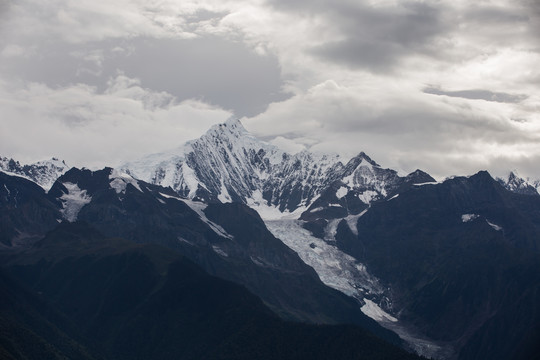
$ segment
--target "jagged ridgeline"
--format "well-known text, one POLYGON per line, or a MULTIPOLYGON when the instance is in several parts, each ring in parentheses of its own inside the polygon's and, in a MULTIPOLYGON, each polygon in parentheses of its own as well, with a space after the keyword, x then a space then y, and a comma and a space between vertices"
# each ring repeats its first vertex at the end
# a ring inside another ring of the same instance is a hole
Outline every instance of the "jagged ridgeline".
POLYGON ((405 178, 399 176, 395 170, 383 169, 365 154, 361 153, 344 164, 338 155, 313 153, 307 150, 294 154, 288 154, 277 147, 258 139, 244 129, 239 120, 232 119, 224 123, 213 127, 201 137, 167 153, 151 155, 140 160, 122 165, 121 169, 135 177, 151 183, 170 187, 184 197, 202 199, 206 201, 241 202, 259 210, 264 218, 279 209, 278 217, 285 212, 299 214, 311 206, 322 207, 331 207, 337 203, 346 212, 359 213, 374 199, 380 199, 395 191, 406 182, 414 181, 421 182, 434 181, 428 174, 418 171, 405 178), (313 202, 324 194, 325 201, 313 202))
MULTIPOLYGON (((35 275, 48 271, 43 266, 68 261, 66 257, 83 257, 68 270, 76 275, 98 265, 94 262, 86 263, 87 258, 103 259, 113 252, 128 264, 133 249, 184 257, 209 274, 244 286, 271 316, 253 314, 301 344, 318 351, 289 353, 289 343, 270 330, 266 334, 272 341, 250 336, 241 321, 232 316, 246 339, 239 345, 240 336, 205 318, 206 323, 231 334, 233 340, 218 349, 249 349, 252 358, 264 358, 270 344, 283 344, 274 355, 278 358, 339 358, 340 351, 334 357, 303 339, 306 333, 298 327, 288 328, 290 320, 307 324, 352 324, 362 339, 352 340, 348 327, 341 328, 338 339, 325 331, 308 335, 333 352, 335 342, 354 358, 366 358, 357 354, 349 342, 367 345, 364 331, 416 353, 436 359, 530 359, 540 352, 540 319, 540 198, 535 180, 521 179, 514 171, 505 179, 494 179, 486 172, 438 181, 419 169, 405 176, 381 166, 363 152, 345 162, 337 155, 308 152, 288 153, 249 134, 237 119, 212 127, 205 135, 169 152, 151 155, 117 168, 94 171, 72 168, 55 159, 27 166, 3 157, 0 190, 2 232, 0 240, 7 259, 3 268, 8 280, 24 287, 32 297, 50 284, 50 296, 61 286, 42 282, 35 275), (55 242, 48 231, 64 233, 83 230, 100 238, 98 249, 76 239, 84 233, 55 242), (147 244, 168 248, 168 252, 138 245, 147 244), (252 352, 255 341, 264 351, 252 352), (126 243, 111 238, 124 238, 126 243)), ((58 324, 58 329, 89 356, 98 356, 90 349, 96 340, 78 327, 77 337, 58 324)), ((151 257, 159 275, 141 275, 166 279, 171 258, 151 257)), ((13 319, 15 326, 29 327, 42 345, 54 342, 19 317, 13 319)), ((54 305, 57 299, 49 298, 53 310, 73 321, 72 315, 54 305)), ((105 358, 119 356, 109 345, 99 349, 105 358)), ((372 352, 367 358, 396 358, 379 350, 372 352)), ((117 337, 120 327, 104 336, 111 342, 117 337)), ((204 332, 196 333, 195 345, 205 337, 204 332)), ((157 350, 149 343, 146 355, 157 350)), ((249 329, 260 331, 255 320, 249 329)), ((242 358, 237 351, 227 358, 242 358)), ((68 282, 80 281, 67 277, 68 282)))

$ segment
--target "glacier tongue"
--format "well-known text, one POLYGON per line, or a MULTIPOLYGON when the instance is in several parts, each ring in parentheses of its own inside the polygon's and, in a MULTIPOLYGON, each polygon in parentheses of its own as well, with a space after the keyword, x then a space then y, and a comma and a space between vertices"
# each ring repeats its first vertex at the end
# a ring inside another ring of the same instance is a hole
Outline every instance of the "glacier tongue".
POLYGON ((379 283, 377 279, 368 273, 365 266, 357 262, 357 260, 351 256, 344 253, 336 247, 314 236, 307 230, 302 227, 302 222, 298 220, 265 220, 265 224, 272 234, 297 253, 304 262, 314 268, 323 283, 361 301, 367 298, 379 297, 384 295, 384 289, 379 283))
MULTIPOLYGON (((406 324, 402 323, 399 319, 384 311, 379 304, 390 301, 385 295, 386 290, 379 282, 377 278, 369 274, 365 266, 352 257, 344 253, 336 247, 316 237, 312 236, 310 232, 302 227, 302 221, 291 219, 270 220, 265 218, 265 224, 275 237, 279 239, 298 254, 302 260, 316 271, 323 283, 356 299, 360 302, 361 310, 364 314, 378 322, 382 326, 393 331, 401 337, 414 351, 423 356, 436 359, 448 358, 451 351, 449 347, 437 343, 423 336, 406 324)), ((356 215, 356 219, 362 215, 356 215)))

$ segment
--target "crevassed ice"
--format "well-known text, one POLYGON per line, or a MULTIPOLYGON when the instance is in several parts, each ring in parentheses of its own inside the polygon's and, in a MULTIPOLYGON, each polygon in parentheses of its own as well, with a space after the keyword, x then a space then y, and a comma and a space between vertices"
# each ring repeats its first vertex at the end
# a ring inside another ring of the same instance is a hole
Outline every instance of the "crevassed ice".
POLYGON ((369 274, 364 266, 360 266, 353 257, 344 253, 334 246, 328 244, 324 241, 311 235, 309 231, 303 228, 300 220, 265 220, 265 223, 270 231, 290 248, 296 252, 304 262, 315 270, 323 283, 346 294, 359 299, 365 298, 363 292, 374 294, 383 294, 383 289, 375 278, 369 274))
POLYGON ((81 190, 77 184, 67 182, 63 183, 64 187, 68 190, 68 193, 63 194, 60 198, 63 204, 63 208, 61 212, 64 218, 70 222, 76 221, 78 214, 83 206, 91 202, 91 197, 88 195, 86 190, 81 190))
MULTIPOLYGON (((299 220, 265 220, 268 229, 278 238, 299 255, 302 260, 316 271, 322 282, 333 288, 362 301, 364 305, 360 308, 363 313, 378 322, 383 326, 395 332, 411 346, 418 354, 434 358, 443 358, 442 352, 447 351, 432 341, 414 332, 400 321, 380 308, 374 301, 366 297, 385 293, 376 278, 370 275, 363 264, 357 263, 354 258, 322 240, 312 236, 309 231, 303 228, 299 220)), ((345 220, 354 221, 364 214, 367 210, 360 214, 345 220)))
POLYGON ((365 305, 361 306, 361 311, 366 315, 379 322, 387 321, 396 322, 399 320, 387 313, 383 310, 374 302, 368 299, 364 299, 365 305))

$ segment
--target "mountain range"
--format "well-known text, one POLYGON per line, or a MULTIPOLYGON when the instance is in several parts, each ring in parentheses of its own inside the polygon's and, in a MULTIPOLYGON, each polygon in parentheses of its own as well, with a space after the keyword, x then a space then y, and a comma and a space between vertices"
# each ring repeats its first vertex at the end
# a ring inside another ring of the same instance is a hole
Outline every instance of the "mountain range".
POLYGON ((305 151, 294 154, 287 153, 272 145, 257 139, 247 131, 238 120, 232 119, 223 124, 215 125, 201 137, 167 153, 150 155, 138 161, 124 164, 119 168, 137 179, 163 186, 168 186, 184 197, 207 201, 240 202, 258 210, 265 217, 272 217, 272 213, 281 218, 284 213, 299 214, 310 208, 311 212, 328 211, 337 211, 336 216, 347 214, 357 214, 367 207, 371 201, 384 198, 408 183, 434 181, 429 175, 418 170, 405 177, 400 177, 396 171, 382 168, 362 152, 344 164, 338 155, 319 154, 305 151), (326 193, 335 187, 334 197, 326 193))
MULTIPOLYGON (((528 359, 539 353, 540 335, 540 198, 537 182, 522 179, 512 171, 506 179, 494 179, 486 172, 438 181, 419 169, 405 176, 379 165, 363 152, 344 163, 339 156, 305 151, 292 155, 249 134, 237 119, 211 128, 205 135, 169 152, 151 155, 117 167, 94 171, 69 167, 57 159, 24 166, 6 157, 0 160, 0 191, 3 269, 7 284, 20 283, 31 298, 42 285, 36 275, 72 256, 108 257, 107 245, 123 238, 118 255, 131 251, 133 244, 151 244, 182 256, 201 272, 242 286, 274 320, 259 314, 263 322, 284 321, 288 324, 327 324, 331 327, 349 323, 344 338, 374 334, 382 344, 390 343, 425 356, 441 359, 528 359), (100 239, 91 256, 78 250, 82 243, 71 243, 68 229, 76 229, 74 238, 87 238, 86 233, 100 239), (58 231, 63 241, 45 241, 58 231)), ((123 358, 112 345, 125 341, 123 320, 100 340, 90 335, 87 328, 73 327, 85 335, 79 338, 60 326, 60 332, 91 355, 103 354, 103 358, 123 358)), ((72 321, 75 315, 59 303, 59 288, 51 287, 46 296, 53 310, 72 321)), ((45 344, 53 342, 18 317, 13 324, 29 329, 45 344)), ((87 271, 85 277, 65 281, 90 281, 91 265, 80 271, 74 261, 64 271, 72 272, 87 271)), ((374 345, 370 358, 386 354, 383 348, 394 349, 393 345, 374 345)), ((262 340, 248 337, 241 347, 246 350, 262 340)), ((104 322, 114 321, 106 316, 126 316, 113 313, 100 314, 104 322)), ((315 345, 297 337, 296 341, 313 350, 315 345)), ((73 290, 62 302, 82 295, 73 290)), ((343 343, 341 351, 353 351, 354 346, 343 343)), ((150 340, 146 351, 157 351, 150 340)), ((48 283, 59 273, 52 271, 48 283)), ((276 358, 289 358, 286 351, 276 358)), ((165 266, 158 275, 168 274, 165 266)), ((151 249, 164 255, 171 252, 151 249)))

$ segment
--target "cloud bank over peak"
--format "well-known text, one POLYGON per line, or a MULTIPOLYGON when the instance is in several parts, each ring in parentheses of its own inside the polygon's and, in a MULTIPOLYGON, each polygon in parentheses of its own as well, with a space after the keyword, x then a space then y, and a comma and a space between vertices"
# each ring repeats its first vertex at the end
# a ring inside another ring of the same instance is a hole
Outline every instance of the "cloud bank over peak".
POLYGON ((452 1, 388 0, 369 1, 281 0, 122 1, 54 0, 45 3, 23 0, 16 2, 0 2, 0 90, 2 94, 0 109, 3 117, 0 153, 35 160, 55 155, 75 163, 109 164, 117 158, 174 147, 184 140, 201 135, 211 124, 223 121, 232 114, 240 117, 247 128, 260 136, 295 152, 306 148, 336 151, 347 157, 364 150, 383 165, 408 172, 420 167, 438 177, 487 169, 496 174, 516 167, 524 176, 539 177, 540 95, 540 6, 533 0, 452 1), (97 137, 101 127, 107 135, 104 142, 97 137))

